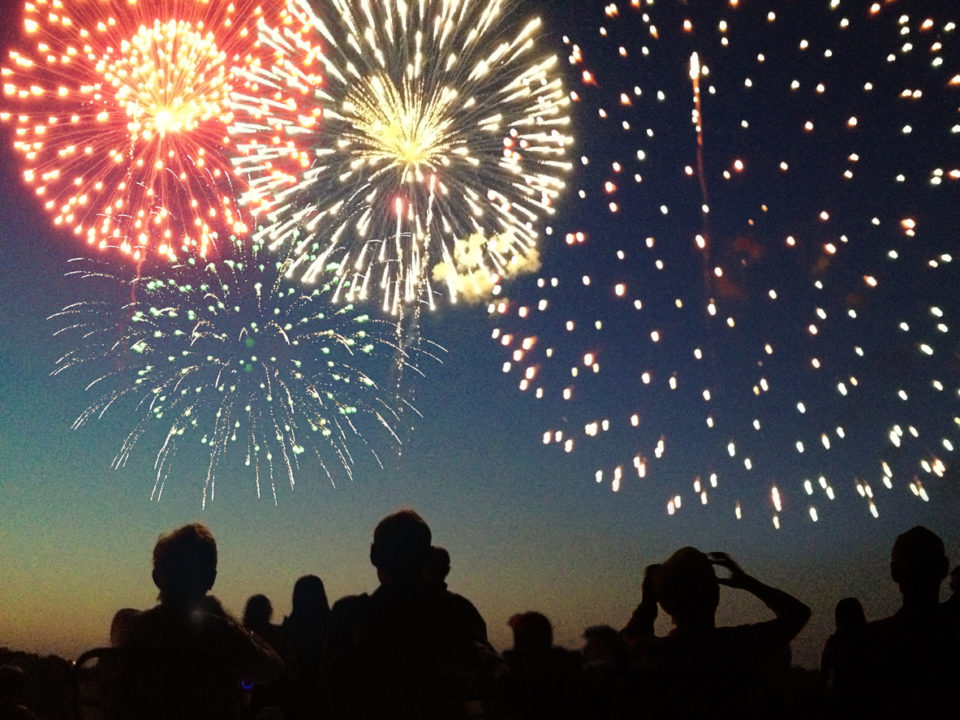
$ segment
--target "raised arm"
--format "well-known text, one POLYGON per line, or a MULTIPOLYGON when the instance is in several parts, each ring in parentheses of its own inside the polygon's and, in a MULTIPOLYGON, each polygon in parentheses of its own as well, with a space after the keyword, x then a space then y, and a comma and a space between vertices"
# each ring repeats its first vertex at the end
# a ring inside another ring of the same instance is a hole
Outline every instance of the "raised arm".
POLYGON ((774 612, 785 642, 796 636, 805 625, 811 616, 811 610, 806 604, 782 590, 766 585, 748 574, 726 553, 715 552, 708 555, 714 565, 727 569, 731 573, 729 578, 718 578, 718 582, 729 587, 743 589, 755 596, 774 612))
POLYGON ((658 612, 657 600, 653 584, 653 577, 659 565, 655 564, 646 567, 644 572, 641 601, 634 611, 628 623, 621 631, 621 635, 628 646, 633 647, 645 644, 655 637, 654 632, 654 625, 658 612))

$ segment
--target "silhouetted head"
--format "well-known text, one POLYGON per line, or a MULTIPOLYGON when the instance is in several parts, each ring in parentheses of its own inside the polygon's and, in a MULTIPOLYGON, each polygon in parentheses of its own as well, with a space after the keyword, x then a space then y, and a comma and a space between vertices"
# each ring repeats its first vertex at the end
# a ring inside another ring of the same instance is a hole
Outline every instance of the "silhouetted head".
POLYGON ((623 642, 619 632, 611 626, 605 625, 599 625, 586 628, 584 635, 586 643, 581 652, 584 666, 599 665, 617 665, 624 659, 624 651, 623 642))
POLYGON ((711 563, 707 555, 693 547, 684 547, 677 551, 658 567, 654 576, 654 586, 658 602, 672 618, 677 627, 692 625, 713 625, 715 611, 719 601, 719 585, 711 563))
POLYGON ((938 598, 940 584, 946 576, 949 568, 949 562, 946 556, 944 544, 940 537, 923 526, 917 526, 898 536, 894 544, 891 555, 890 567, 892 579, 899 585, 905 600, 917 598, 918 594, 928 601, 933 593, 938 598))
POLYGON ((523 653, 548 651, 553 645, 553 638, 552 625, 546 616, 538 612, 531 611, 512 616, 507 624, 513 629, 514 643, 514 650, 523 653))
POLYGON ((446 578, 450 571, 450 556, 447 550, 441 547, 433 546, 430 549, 427 561, 421 574, 422 582, 428 587, 432 589, 442 590, 446 588, 446 578))
POLYGON ((866 620, 864 610, 860 601, 854 597, 848 597, 840 600, 835 607, 835 622, 837 630, 845 630, 865 624, 866 620))
POLYGON ((160 591, 161 601, 194 600, 202 598, 212 587, 216 578, 217 558, 217 549, 215 540, 207 527, 198 523, 192 523, 160 536, 153 549, 153 580, 160 591))
POLYGON ((431 544, 431 532, 429 527, 419 515, 412 510, 401 510, 382 519, 375 529, 370 552, 371 563, 376 567, 381 581, 387 580, 415 578, 419 576, 429 556, 431 544))
POLYGON ((299 578, 294 585, 292 599, 292 615, 299 615, 326 616, 330 610, 328 600, 322 580, 317 575, 306 575, 299 578))
POLYGON ((264 594, 257 594, 250 597, 246 604, 243 616, 243 625, 251 629, 262 628, 268 626, 272 617, 273 611, 272 605, 269 599, 264 594))

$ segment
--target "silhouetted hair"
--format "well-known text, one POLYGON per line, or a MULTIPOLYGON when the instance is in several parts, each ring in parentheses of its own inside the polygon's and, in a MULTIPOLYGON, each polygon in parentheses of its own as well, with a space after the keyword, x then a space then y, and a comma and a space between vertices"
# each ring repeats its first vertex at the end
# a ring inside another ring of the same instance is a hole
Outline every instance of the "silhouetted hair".
POLYGON ((835 621, 837 630, 844 630, 865 624, 866 620, 864 610, 860 601, 854 597, 849 597, 839 600, 835 607, 835 621))
POLYGON ((216 577, 217 557, 217 549, 215 540, 207 527, 198 523, 192 523, 160 536, 153 549, 153 579, 160 592, 161 601, 184 598, 201 597, 212 587, 216 577))
POLYGON ((657 568, 654 579, 657 600, 666 612, 676 620, 682 621, 699 619, 713 614, 719 601, 719 585, 710 560, 704 553, 695 548, 687 546, 678 550, 657 568))
POLYGON ((949 565, 942 539, 924 526, 916 526, 897 537, 892 550, 890 565, 892 578, 898 584, 907 586, 919 584, 924 585, 940 582, 946 577, 949 565))
POLYGON ((583 636, 588 643, 615 644, 619 644, 621 639, 620 633, 614 628, 608 625, 596 625, 585 628, 583 636))
POLYGON ((324 584, 317 575, 305 575, 298 579, 293 588, 291 616, 307 615, 312 616, 321 616, 324 620, 329 614, 330 608, 324 584))
POLYGON ((255 594, 248 599, 245 608, 243 616, 243 625, 252 629, 261 628, 269 624, 272 617, 273 611, 272 605, 269 599, 264 594, 255 594))
POLYGON ((371 561, 374 566, 404 576, 414 575, 420 572, 428 558, 432 540, 430 528, 422 518, 413 510, 401 510, 382 519, 375 529, 370 554, 371 561))
POLYGON ((553 636, 552 625, 546 616, 538 612, 528 611, 511 617, 508 623, 513 630, 514 642, 514 649, 521 652, 525 652, 549 650, 553 644, 553 636))
POLYGON ((608 625, 595 625, 585 629, 583 636, 586 642, 581 651, 584 666, 602 664, 619 664, 626 661, 626 653, 620 632, 608 625))

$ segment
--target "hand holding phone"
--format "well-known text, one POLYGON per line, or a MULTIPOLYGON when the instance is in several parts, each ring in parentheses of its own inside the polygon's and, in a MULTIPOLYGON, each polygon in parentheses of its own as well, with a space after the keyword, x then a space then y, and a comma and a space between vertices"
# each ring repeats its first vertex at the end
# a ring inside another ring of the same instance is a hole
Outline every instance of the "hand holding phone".
POLYGON ((711 552, 706 555, 713 566, 717 575, 717 579, 720 584, 738 588, 743 587, 744 582, 748 577, 746 573, 740 567, 727 553, 721 552, 711 552))

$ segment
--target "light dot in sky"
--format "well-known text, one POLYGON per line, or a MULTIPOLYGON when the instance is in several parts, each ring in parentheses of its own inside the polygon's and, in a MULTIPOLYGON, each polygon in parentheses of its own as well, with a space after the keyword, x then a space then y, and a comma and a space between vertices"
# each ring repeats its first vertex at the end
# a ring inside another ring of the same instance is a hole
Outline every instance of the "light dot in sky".
MULTIPOLYGON (((566 212, 584 227, 586 241, 557 247, 555 261, 591 278, 590 285, 568 282, 550 294, 550 307, 536 316, 497 315, 532 325, 523 335, 544 337, 556 351, 549 362, 539 345, 525 350, 524 367, 534 365, 546 399, 571 385, 569 367, 585 368, 572 382, 578 391, 565 403, 563 424, 579 436, 587 422, 609 415, 610 431, 578 441, 576 452, 609 469, 646 457, 643 493, 656 493, 673 513, 680 509, 669 483, 724 470, 725 483, 711 493, 709 507, 744 508, 762 503, 762 482, 775 478, 782 509, 775 509, 777 525, 796 512, 806 523, 827 519, 811 502, 794 502, 814 490, 809 478, 821 478, 816 495, 851 498, 850 485, 839 481, 840 468, 861 477, 929 477, 931 485, 955 456, 936 464, 929 447, 950 457, 960 445, 960 431, 946 399, 960 399, 960 382, 945 349, 956 346, 953 287, 960 287, 952 257, 955 240, 943 229, 959 223, 956 195, 960 171, 948 150, 960 127, 949 99, 958 70, 930 62, 955 51, 959 39, 942 24, 930 26, 926 46, 896 33, 919 28, 919 19, 903 20, 882 2, 866 13, 843 16, 827 7, 763 6, 732 2, 678 9, 674 3, 621 3, 610 17, 600 14, 610 43, 578 38, 578 64, 590 73, 575 84, 585 116, 607 111, 609 138, 582 138, 583 166, 605 169, 578 181, 585 195, 557 205, 553 223, 563 235, 566 212), (683 449, 654 458, 662 436, 683 449), (575 362, 602 347, 603 365, 575 362), (605 321, 602 336, 591 330, 590 308, 605 321), (561 332, 571 318, 585 321, 576 335, 561 332), (690 52, 697 51, 699 71, 690 73, 690 52)), ((512 302, 534 306, 521 289, 504 288, 512 302)), ((921 484, 912 493, 891 480, 890 493, 920 498, 921 484)), ((885 481, 878 497, 862 496, 876 508, 889 490, 885 481)))

